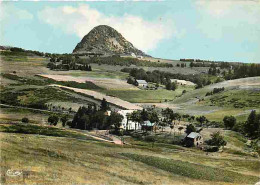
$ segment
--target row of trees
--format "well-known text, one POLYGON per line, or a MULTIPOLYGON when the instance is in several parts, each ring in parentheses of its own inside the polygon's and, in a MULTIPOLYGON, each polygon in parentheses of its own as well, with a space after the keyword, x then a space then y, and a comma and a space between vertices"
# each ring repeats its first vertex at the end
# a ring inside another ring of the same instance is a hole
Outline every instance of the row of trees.
MULTIPOLYGON (((191 69, 193 67, 208 67, 213 68, 220 67, 220 69, 228 69, 232 66, 231 65, 231 63, 227 62, 218 62, 208 61, 199 60, 195 61, 191 61, 190 65, 191 69)), ((236 65, 238 64, 234 64, 234 62, 232 65, 236 65)))

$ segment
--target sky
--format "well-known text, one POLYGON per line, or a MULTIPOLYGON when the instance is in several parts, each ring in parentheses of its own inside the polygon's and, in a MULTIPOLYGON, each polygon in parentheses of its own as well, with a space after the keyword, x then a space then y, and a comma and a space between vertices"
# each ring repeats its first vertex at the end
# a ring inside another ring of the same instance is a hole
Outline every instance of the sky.
POLYGON ((0 45, 14 46, 32 50, 54 53, 71 53, 79 41, 94 27, 100 25, 108 25, 114 28, 136 47, 141 50, 154 57, 169 59, 189 58, 210 60, 243 62, 252 63, 260 63, 260 0, 192 0, 144 1, 131 0, 125 1, 120 0, 114 1, 96 1, 92 0, 89 1, 0 1, 0 45))

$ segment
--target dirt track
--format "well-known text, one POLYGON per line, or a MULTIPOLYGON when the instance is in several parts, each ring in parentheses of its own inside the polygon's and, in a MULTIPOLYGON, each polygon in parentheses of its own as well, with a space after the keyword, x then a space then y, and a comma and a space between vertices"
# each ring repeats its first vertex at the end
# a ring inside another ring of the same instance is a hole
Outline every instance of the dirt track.
POLYGON ((136 105, 126 101, 120 99, 115 97, 108 96, 106 95, 95 91, 83 89, 69 87, 60 85, 53 84, 49 86, 53 86, 60 87, 72 90, 76 92, 82 93, 91 96, 93 96, 93 98, 101 100, 104 98, 108 101, 106 102, 108 102, 123 108, 125 109, 132 110, 142 110, 142 107, 140 107, 136 105))

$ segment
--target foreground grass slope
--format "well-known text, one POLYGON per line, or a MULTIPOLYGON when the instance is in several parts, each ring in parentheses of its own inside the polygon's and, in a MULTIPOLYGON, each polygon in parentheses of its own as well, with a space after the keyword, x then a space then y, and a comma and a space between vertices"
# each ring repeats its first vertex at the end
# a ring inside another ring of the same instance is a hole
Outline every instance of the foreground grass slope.
POLYGON ((142 142, 138 144, 122 146, 92 140, 86 137, 84 140, 68 133, 70 131, 61 131, 58 129, 36 126, 16 125, 6 125, 1 124, 1 156, 2 160, 1 165, 2 172, 7 171, 9 169, 26 172, 27 176, 23 178, 20 176, 13 177, 6 175, 2 177, 2 183, 13 184, 23 183, 28 184, 89 184, 255 184, 258 180, 257 176, 260 163, 254 159, 246 160, 242 158, 216 158, 212 156, 207 156, 200 151, 178 147, 173 145, 157 144, 152 148, 150 143, 142 142), (16 133, 18 131, 27 133, 16 133), (58 133, 62 135, 55 135, 58 133))

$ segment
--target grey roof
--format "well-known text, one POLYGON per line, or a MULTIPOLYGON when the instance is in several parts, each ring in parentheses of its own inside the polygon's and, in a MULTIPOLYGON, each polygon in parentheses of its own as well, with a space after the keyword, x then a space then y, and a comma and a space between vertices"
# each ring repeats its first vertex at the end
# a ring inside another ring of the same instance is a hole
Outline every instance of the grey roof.
POLYGON ((200 136, 200 134, 195 132, 191 132, 187 137, 189 138, 193 138, 193 139, 199 136, 200 136))
POLYGON ((148 83, 144 80, 136 80, 138 84, 146 84, 148 83))
POLYGON ((154 126, 154 123, 152 123, 148 120, 146 121, 144 121, 144 125, 149 126, 154 126))

